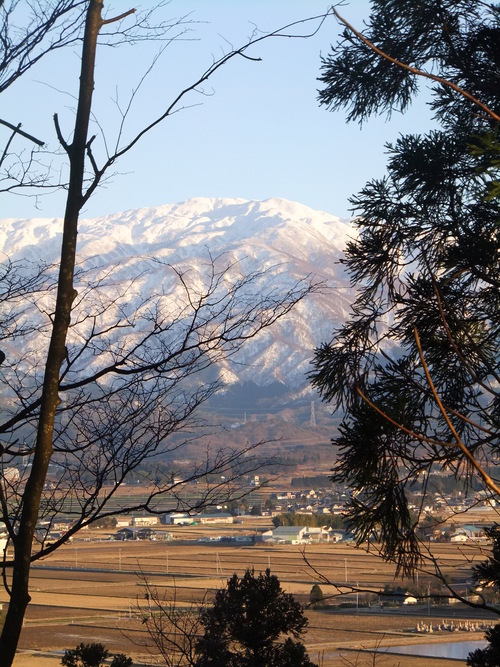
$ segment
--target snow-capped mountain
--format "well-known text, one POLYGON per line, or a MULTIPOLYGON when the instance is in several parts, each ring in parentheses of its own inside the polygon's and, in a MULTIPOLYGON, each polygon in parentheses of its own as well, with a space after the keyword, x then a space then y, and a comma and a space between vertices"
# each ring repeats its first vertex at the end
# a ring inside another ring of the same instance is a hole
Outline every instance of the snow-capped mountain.
MULTIPOLYGON (((237 267, 241 273, 263 270, 262 285, 268 288, 271 280, 278 290, 310 275, 314 282, 325 282, 325 288, 307 297, 270 329, 246 343, 241 353, 223 364, 220 369, 227 384, 250 381, 262 386, 278 380, 300 394, 307 386, 306 377, 315 346, 330 338, 333 329, 341 324, 348 314, 353 293, 338 261, 348 238, 356 233, 350 223, 327 213, 285 200, 248 201, 241 199, 196 198, 182 203, 139 209, 93 219, 81 220, 78 238, 78 264, 80 273, 87 277, 86 288, 77 288, 83 300, 89 284, 106 284, 110 306, 104 315, 112 323, 117 314, 110 292, 127 283, 127 298, 132 302, 153 294, 163 294, 174 303, 178 299, 179 275, 190 276, 191 286, 204 283, 203 271, 211 259, 222 257, 224 262, 237 267)), ((62 232, 62 219, 5 219, 0 221, 0 251, 12 261, 27 260, 35 264, 41 260, 48 263, 57 262, 62 232)), ((49 311, 52 297, 40 295, 37 302, 38 311, 49 311)))

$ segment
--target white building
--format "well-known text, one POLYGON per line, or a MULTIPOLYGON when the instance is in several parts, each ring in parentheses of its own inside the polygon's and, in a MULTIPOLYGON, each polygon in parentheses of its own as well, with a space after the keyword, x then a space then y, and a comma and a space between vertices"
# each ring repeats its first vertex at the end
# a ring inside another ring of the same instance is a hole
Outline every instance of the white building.
POLYGON ((186 513, 173 513, 161 515, 161 524, 186 525, 192 524, 195 520, 193 517, 186 513))
POLYGON ((459 543, 467 542, 468 540, 468 536, 464 533, 458 533, 451 536, 450 541, 454 543, 461 542, 459 543))
POLYGON ((132 518, 131 524, 135 526, 149 526, 158 525, 159 521, 159 517, 155 515, 147 515, 143 516, 137 516, 132 518))
POLYGON ((2 474, 6 482, 13 484, 14 483, 19 482, 20 478, 20 474, 18 469, 13 467, 9 467, 4 469, 2 474))
POLYGON ((5 549, 6 549, 7 545, 8 538, 8 534, 4 523, 0 522, 0 558, 3 558, 5 549))
POLYGON ((221 513, 216 514, 203 514, 195 516, 194 519, 198 522, 202 524, 211 524, 230 523, 234 523, 234 518, 231 514, 221 513))
POLYGON ((129 516, 120 515, 116 517, 116 527, 119 528, 126 527, 131 525, 132 518, 129 516))
POLYGON ((307 532, 307 527, 299 526, 280 526, 272 530, 266 531, 262 536, 264 540, 271 540, 277 542, 297 544, 306 542, 305 536, 307 532))

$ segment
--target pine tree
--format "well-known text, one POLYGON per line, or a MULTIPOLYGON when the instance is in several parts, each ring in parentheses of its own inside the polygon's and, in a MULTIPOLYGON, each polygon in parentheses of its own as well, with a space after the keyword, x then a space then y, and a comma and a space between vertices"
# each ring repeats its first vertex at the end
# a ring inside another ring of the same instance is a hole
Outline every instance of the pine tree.
POLYGON ((421 544, 418 529, 426 513, 409 511, 408 488, 418 478, 425 493, 432 493, 432 472, 452 470, 468 495, 482 489, 489 496, 500 496, 500 485, 493 466, 500 450, 500 262, 499 144, 497 139, 500 108, 500 5, 471 0, 373 0, 371 15, 362 36, 346 26, 343 38, 322 62, 320 102, 331 110, 346 109, 348 120, 364 121, 371 115, 406 111, 424 81, 433 80, 430 103, 438 128, 423 135, 409 134, 388 145, 387 176, 368 183, 352 201, 359 235, 348 244, 343 262, 358 292, 348 321, 316 351, 312 381, 327 402, 345 411, 336 442, 340 453, 332 478, 355 489, 348 515, 359 542, 375 538, 381 542, 383 556, 396 563, 403 574, 411 575, 417 565, 433 562, 432 553, 421 544))
MULTIPOLYGON (((389 149, 388 176, 371 182, 352 200, 360 235, 348 244, 344 264, 358 290, 350 320, 316 351, 312 380, 326 401, 346 410, 337 440, 341 453, 334 477, 359 491, 352 502, 350 517, 363 541, 375 530, 384 543, 386 556, 394 558, 404 570, 411 569, 420 546, 416 534, 418 520, 409 512, 406 489, 416 476, 426 480, 432 470, 449 469, 468 482, 477 479, 494 494, 499 487, 486 468, 499 451, 500 393, 498 389, 500 336, 500 224, 500 201, 489 194, 498 172, 471 148, 481 139, 493 141, 498 124, 463 95, 442 84, 433 89, 432 107, 442 128, 425 135, 401 136, 389 149)), ((470 1, 450 2, 427 0, 418 3, 377 0, 368 26, 368 39, 394 58, 419 68, 424 64, 489 106, 495 113, 500 111, 500 16, 498 7, 470 1)), ((386 61, 347 31, 345 41, 324 60, 320 100, 331 109, 347 107, 349 119, 365 120, 371 113, 406 109, 417 89, 419 77, 386 61)))

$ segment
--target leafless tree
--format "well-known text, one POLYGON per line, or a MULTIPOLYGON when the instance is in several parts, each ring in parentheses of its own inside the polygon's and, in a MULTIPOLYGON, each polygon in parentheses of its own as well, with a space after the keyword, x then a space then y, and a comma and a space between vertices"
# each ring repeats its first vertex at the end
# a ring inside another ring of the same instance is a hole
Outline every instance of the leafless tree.
POLYGON ((175 585, 161 590, 152 584, 149 579, 141 574, 142 585, 141 590, 143 594, 142 599, 138 603, 136 612, 146 633, 147 639, 140 644, 151 652, 153 648, 155 656, 159 654, 167 667, 190 667, 196 663, 196 644, 203 631, 200 615, 200 611, 207 603, 206 599, 180 604, 177 598, 177 591, 175 585))
MULTIPOLYGON (((5 92, 28 72, 48 56, 68 47, 78 48, 83 39, 88 6, 88 0, 42 0, 36 3, 25 3, 18 0, 4 0, 0 6, 0 94, 5 92)), ((0 158, 0 192, 19 193, 36 197, 46 191, 51 191, 67 184, 52 164, 54 156, 47 147, 47 138, 34 135, 29 127, 24 129, 19 119, 0 117, 0 126, 3 130, 0 158)), ((127 41, 155 40, 161 43, 170 43, 185 31, 188 20, 181 19, 156 22, 157 10, 167 3, 160 1, 144 11, 137 13, 133 10, 122 15, 127 21, 115 20, 104 23, 98 35, 103 44, 114 46, 127 41)))
MULTIPOLYGON (((218 382, 203 374, 218 360, 237 351, 240 345, 289 311, 294 304, 315 288, 310 283, 297 284, 284 294, 272 289, 259 297, 252 288, 259 274, 241 275, 221 257, 209 261, 203 288, 191 284, 185 270, 177 270, 177 278, 185 293, 177 308, 163 292, 127 310, 127 288, 109 301, 90 274, 78 273, 76 245, 80 212, 116 161, 135 147, 142 137, 180 108, 185 98, 199 88, 230 60, 240 57, 255 59, 246 53, 249 47, 269 37, 301 36, 283 29, 267 35, 255 34, 243 47, 232 50, 215 60, 198 78, 180 92, 158 117, 147 122, 133 137, 122 141, 122 126, 114 150, 106 146, 102 161, 93 150, 95 136, 90 136, 96 50, 100 40, 115 44, 128 39, 150 38, 171 40, 170 29, 179 23, 153 25, 148 16, 133 19, 133 9, 113 18, 103 15, 103 0, 80 2, 46 2, 45 23, 30 23, 24 31, 7 33, 20 35, 21 51, 17 61, 12 39, 3 41, 5 86, 11 84, 49 51, 81 40, 81 68, 74 124, 68 140, 56 113, 54 123, 60 146, 67 159, 69 172, 60 261, 54 288, 37 305, 40 318, 38 343, 21 351, 19 340, 8 350, 2 372, 8 400, 1 426, 4 467, 22 455, 29 457, 30 465, 20 480, 4 479, 0 501, 13 555, 4 560, 4 582, 11 597, 0 641, 0 667, 11 667, 29 600, 30 563, 55 549, 78 530, 108 512, 116 489, 138 465, 177 447, 166 439, 189 423, 196 410, 218 387, 218 382), (41 517, 52 517, 69 506, 74 513, 75 525, 50 546, 42 533, 35 539, 36 529, 41 517), (47 489, 47 471, 54 461, 62 471, 53 489, 47 489), (103 315, 113 311, 114 324, 105 324, 103 315)), ((184 500, 178 481, 156 482, 149 498, 128 508, 158 511, 157 499, 168 494, 172 508, 198 509, 234 495, 236 484, 243 472, 262 465, 250 455, 252 446, 245 451, 212 451, 190 471, 189 480, 204 480, 195 502, 184 500), (225 485, 209 483, 211 473, 226 476, 225 485)), ((11 168, 12 142, 20 135, 18 123, 3 123, 12 133, 3 152, 4 190, 27 185, 45 186, 45 180, 32 173, 37 158, 20 159, 17 173, 11 168)), ((18 2, 0 4, 5 35, 18 2)), ((10 316, 11 326, 17 326, 16 318, 10 316)), ((25 133, 25 141, 38 141, 25 133)))
MULTIPOLYGON (((32 560, 49 553, 94 519, 118 512, 114 499, 117 487, 142 465, 171 457, 190 437, 188 430, 196 426, 196 409, 221 386, 217 376, 211 377, 210 368, 235 353, 243 343, 288 311, 294 303, 315 288, 307 283, 294 285, 287 294, 270 292, 259 296, 262 273, 240 274, 240 268, 228 266, 224 257, 207 260, 204 286, 190 284, 199 278, 150 260, 149 265, 164 285, 171 273, 178 279, 178 289, 137 300, 131 298, 136 277, 127 283, 108 285, 94 278, 95 269, 78 275, 79 294, 68 335, 67 356, 62 364, 53 440, 53 464, 57 466, 57 480, 43 491, 38 519, 45 521, 45 529, 37 534, 37 549, 32 554, 32 560), (73 516, 73 526, 49 546, 47 536, 60 514, 73 516), (181 437, 170 437, 182 430, 181 437)), ((263 466, 252 444, 239 449, 209 450, 190 469, 179 474, 151 477, 149 494, 142 500, 126 504, 121 512, 144 511, 159 513, 170 511, 196 511, 242 494, 241 477, 263 466), (188 481, 198 483, 196 500, 184 497, 183 489, 188 481), (224 484, 213 482, 224 475, 224 484)), ((1 372, 5 401, 4 417, 0 430, 3 436, 3 468, 18 464, 21 456, 31 462, 40 415, 41 382, 44 359, 43 338, 50 333, 50 319, 42 310, 37 321, 32 310, 24 314, 33 327, 21 337, 21 343, 28 351, 22 360, 12 353, 12 339, 1 372)), ((28 465, 18 480, 4 480, 2 495, 6 524, 13 542, 21 519, 26 480, 31 471, 28 465)), ((10 313, 17 327, 24 327, 23 311, 10 313)), ((27 310, 24 300, 19 307, 27 310)))

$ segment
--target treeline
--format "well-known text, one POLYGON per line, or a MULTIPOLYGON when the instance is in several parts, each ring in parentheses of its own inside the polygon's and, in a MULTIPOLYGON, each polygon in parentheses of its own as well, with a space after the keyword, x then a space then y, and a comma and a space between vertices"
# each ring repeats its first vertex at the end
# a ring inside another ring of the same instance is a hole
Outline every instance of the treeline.
POLYGON ((302 477, 292 478, 291 483, 292 488, 308 489, 315 488, 331 488, 332 484, 331 480, 328 476, 324 475, 315 475, 317 476, 306 477, 302 477))
POLYGON ((341 515, 329 515, 307 514, 285 513, 273 517, 272 522, 275 527, 284 526, 291 526, 326 527, 330 528, 345 529, 344 517, 341 515))

